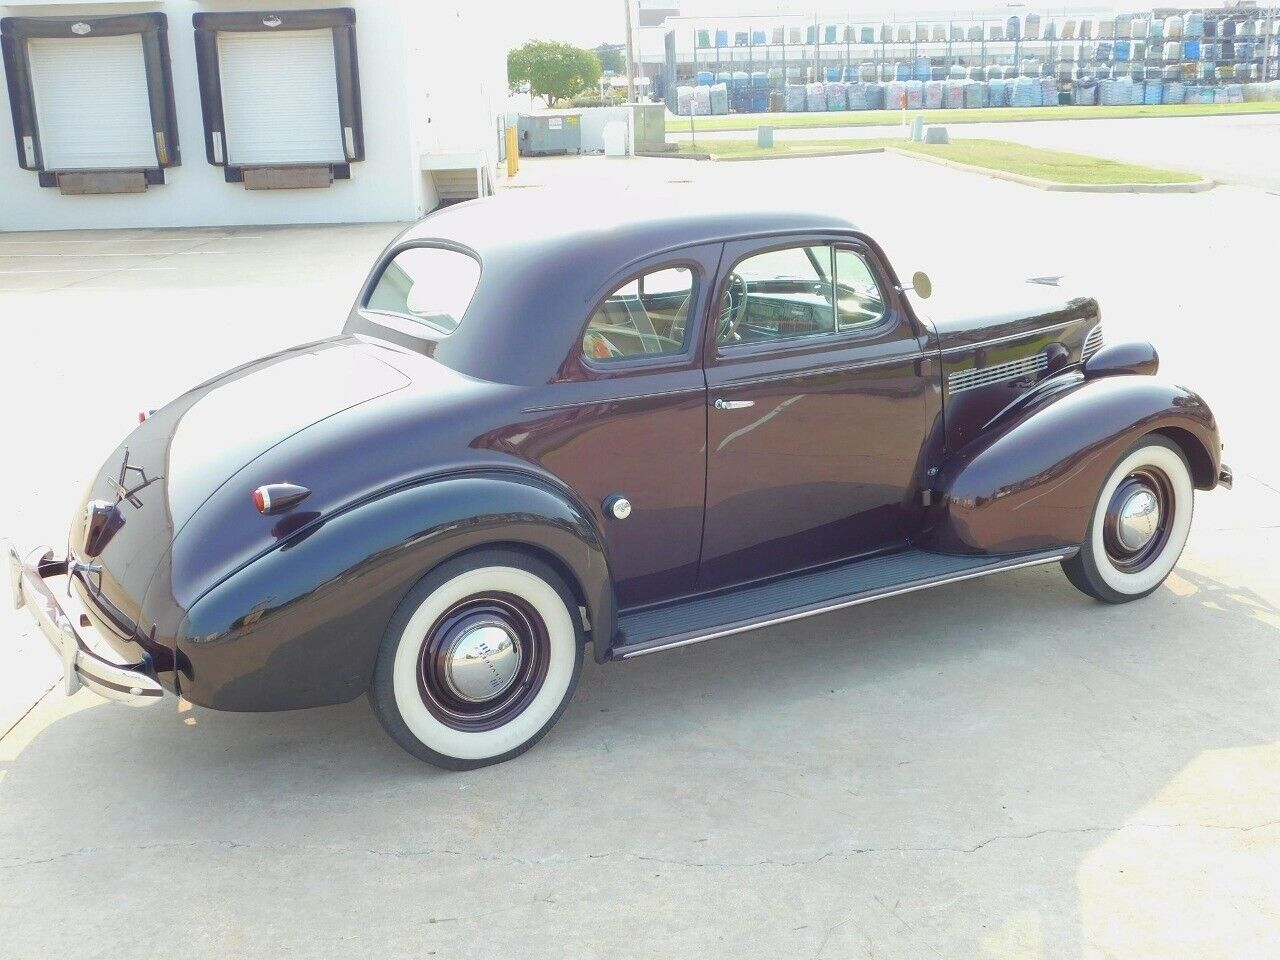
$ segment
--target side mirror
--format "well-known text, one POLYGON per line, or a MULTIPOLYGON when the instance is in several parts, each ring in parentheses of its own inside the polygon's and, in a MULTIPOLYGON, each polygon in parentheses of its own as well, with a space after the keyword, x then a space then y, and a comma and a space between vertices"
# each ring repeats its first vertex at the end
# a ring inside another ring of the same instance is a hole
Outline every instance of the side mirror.
POLYGON ((918 271, 913 274, 911 285, 898 288, 900 292, 914 291, 920 298, 925 299, 930 298, 932 291, 932 284, 930 278, 922 271, 918 271))

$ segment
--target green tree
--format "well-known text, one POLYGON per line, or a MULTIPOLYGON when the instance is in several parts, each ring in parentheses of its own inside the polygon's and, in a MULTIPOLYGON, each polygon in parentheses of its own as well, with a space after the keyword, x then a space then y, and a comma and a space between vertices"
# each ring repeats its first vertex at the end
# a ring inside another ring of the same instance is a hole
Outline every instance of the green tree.
POLYGON ((601 63, 594 53, 563 42, 532 40, 510 51, 507 57, 509 86, 514 91, 527 82, 533 95, 545 97, 549 106, 554 106, 557 100, 572 96, 596 85, 602 74, 601 63))
POLYGON ((602 68, 606 73, 621 74, 625 71, 625 59, 623 55, 623 46, 619 44, 602 44, 593 50, 599 60, 602 68))

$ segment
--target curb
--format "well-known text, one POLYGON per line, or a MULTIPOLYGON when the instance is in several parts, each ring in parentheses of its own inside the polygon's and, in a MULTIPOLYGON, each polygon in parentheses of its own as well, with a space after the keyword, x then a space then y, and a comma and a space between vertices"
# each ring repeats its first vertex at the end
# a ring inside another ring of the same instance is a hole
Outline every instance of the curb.
POLYGON ((928 162, 966 172, 973 173, 1053 192, 1155 194, 1200 193, 1216 187, 1216 180, 1204 179, 1182 183, 1080 184, 1060 183, 1009 172, 972 165, 899 148, 889 147, 888 151, 897 155, 928 162))
POLYGON ((687 153, 679 152, 678 150, 634 152, 631 156, 642 158, 671 159, 698 160, 710 159, 710 154, 687 153))

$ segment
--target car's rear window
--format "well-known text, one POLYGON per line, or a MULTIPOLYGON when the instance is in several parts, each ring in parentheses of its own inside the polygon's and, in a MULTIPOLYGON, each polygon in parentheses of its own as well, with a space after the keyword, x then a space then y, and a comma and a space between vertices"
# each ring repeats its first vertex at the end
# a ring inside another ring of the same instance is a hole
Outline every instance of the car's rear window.
POLYGON ((449 334, 458 326, 477 288, 481 270, 480 264, 476 258, 456 250, 439 247, 421 246, 403 249, 387 264, 365 304, 365 309, 377 313, 400 317, 425 325, 443 334, 449 334))

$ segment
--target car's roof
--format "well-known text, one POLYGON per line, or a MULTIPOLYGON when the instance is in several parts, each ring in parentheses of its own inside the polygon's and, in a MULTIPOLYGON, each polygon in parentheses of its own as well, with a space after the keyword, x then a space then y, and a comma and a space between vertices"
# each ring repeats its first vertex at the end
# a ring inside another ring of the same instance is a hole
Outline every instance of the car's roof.
POLYGON ((392 245, 420 242, 458 245, 475 253, 482 263, 481 280, 457 330, 432 345, 433 356, 460 372, 483 379, 511 383, 545 382, 555 373, 585 323, 592 305, 606 292, 602 287, 642 260, 733 238, 857 231, 849 220, 829 212, 799 210, 780 205, 746 204, 729 193, 704 191, 691 185, 681 190, 554 191, 549 189, 506 190, 498 196, 445 207, 410 228, 392 245))
POLYGON ((656 190, 583 190, 571 194, 539 188, 509 189, 496 196, 446 207, 425 218, 405 233, 405 240, 443 239, 469 246, 482 256, 517 243, 523 256, 535 255, 541 250, 563 254, 567 246, 610 244, 624 261, 679 246, 768 233, 858 229, 849 219, 827 211, 797 208, 782 202, 772 204, 748 201, 723 191, 706 191, 690 185, 682 189, 656 190))

